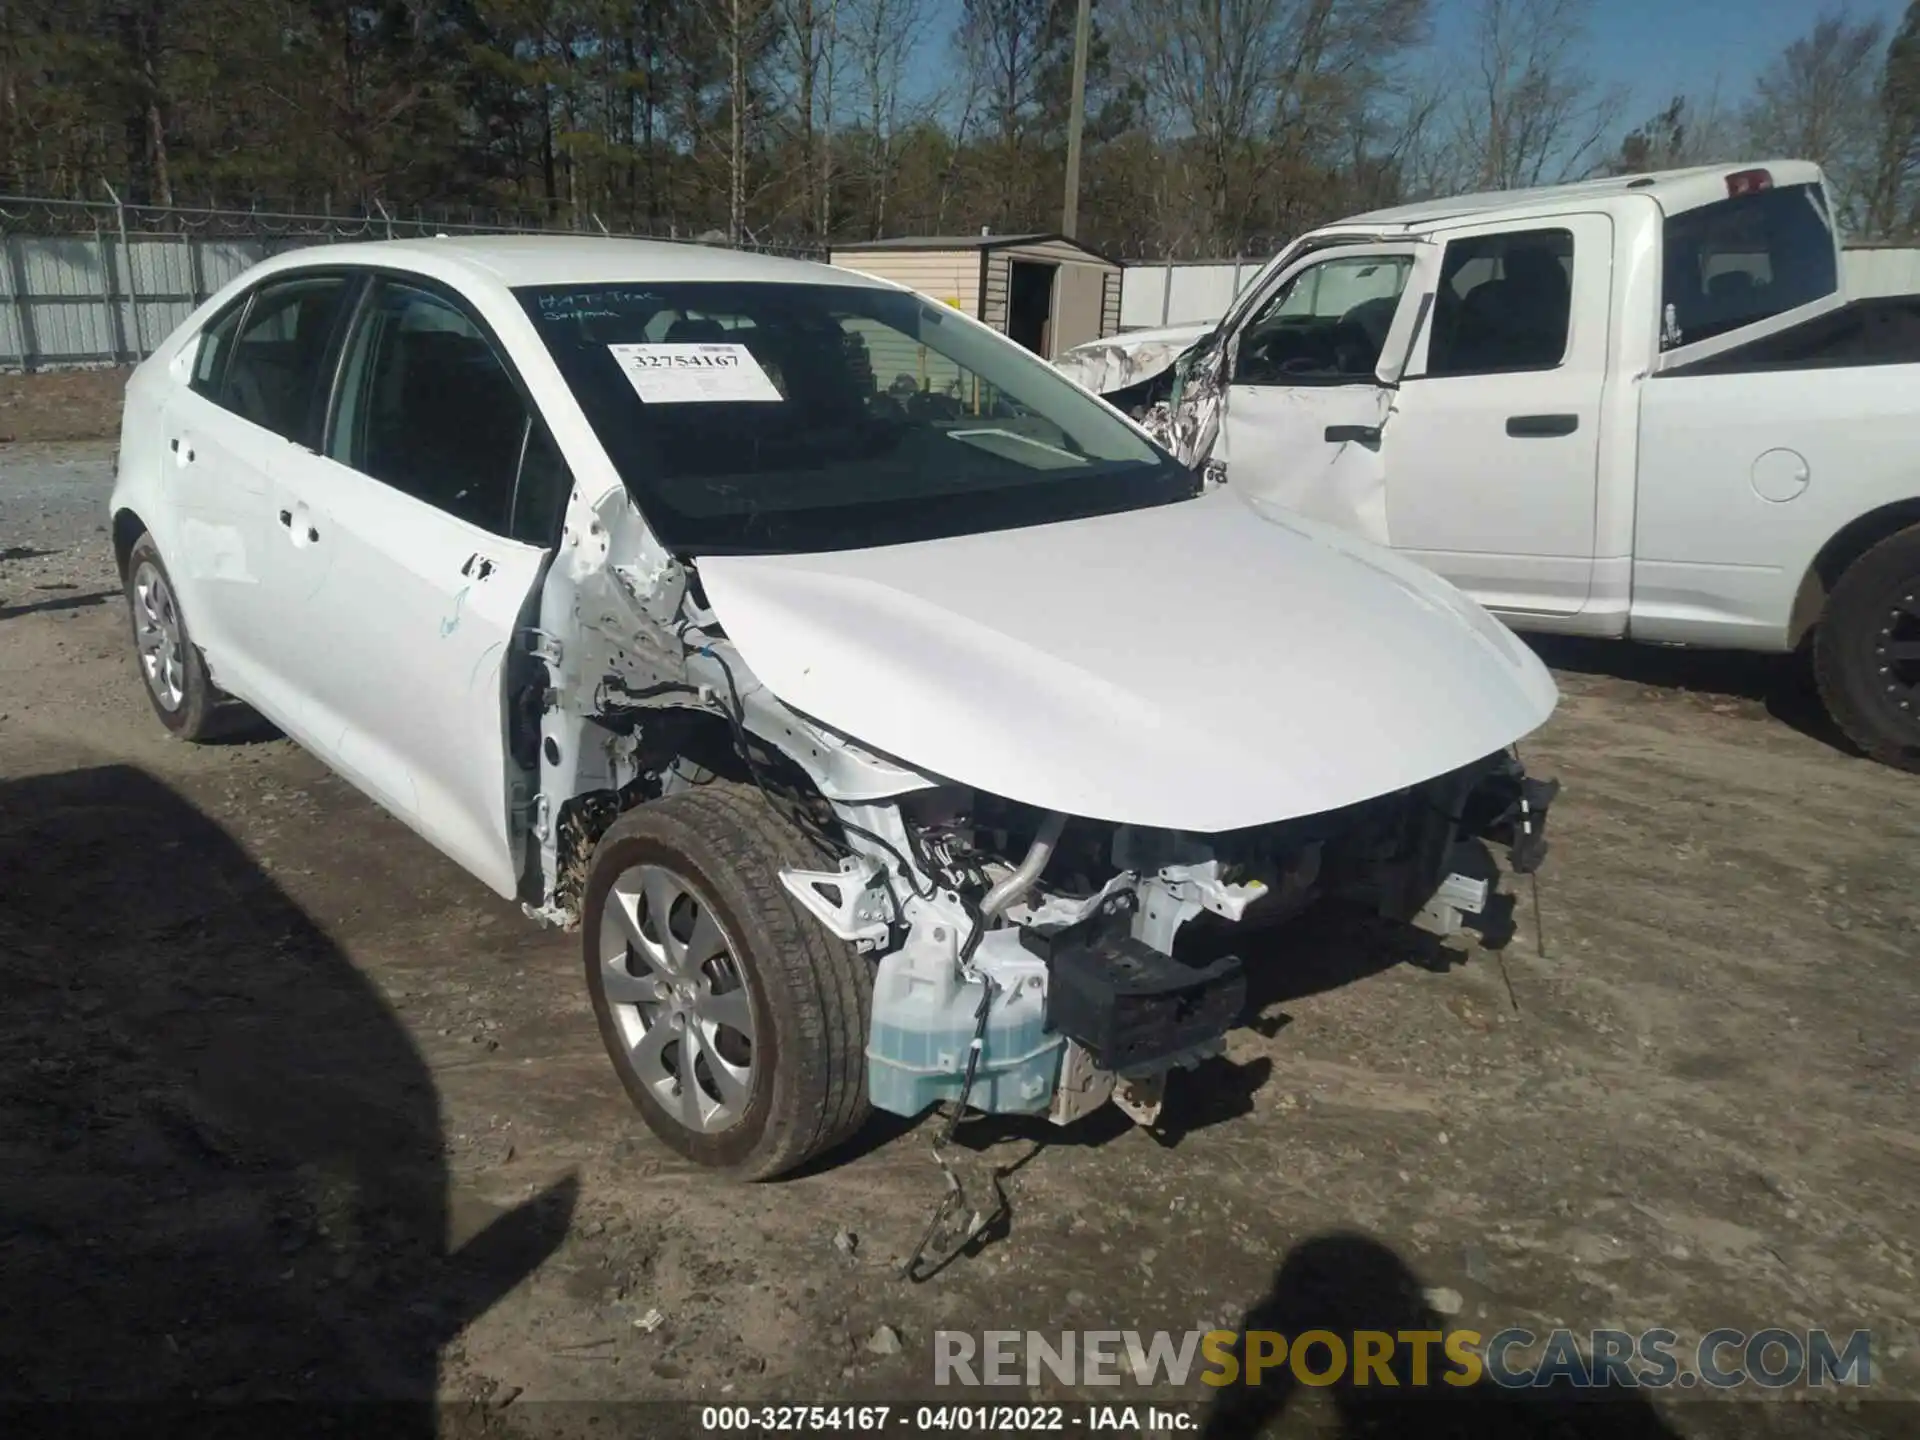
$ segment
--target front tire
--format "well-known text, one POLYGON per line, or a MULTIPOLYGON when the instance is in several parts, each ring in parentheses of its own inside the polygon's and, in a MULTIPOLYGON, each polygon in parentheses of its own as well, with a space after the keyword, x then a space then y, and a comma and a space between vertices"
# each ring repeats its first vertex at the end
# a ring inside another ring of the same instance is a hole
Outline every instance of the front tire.
POLYGON ((781 867, 821 868, 818 850, 753 789, 717 782, 643 805, 616 820, 595 846, 580 913, 588 988, 601 1036, 624 1087, 651 1130, 673 1150, 696 1162, 750 1181, 774 1178, 848 1139, 868 1117, 864 1048, 872 1005, 868 962, 799 909, 777 878, 781 867))
POLYGON ((1898 769, 1920 772, 1920 525, 1896 533, 1865 553, 1844 573, 1832 593, 1814 639, 1814 662, 1822 699, 1837 725, 1868 757, 1898 769))

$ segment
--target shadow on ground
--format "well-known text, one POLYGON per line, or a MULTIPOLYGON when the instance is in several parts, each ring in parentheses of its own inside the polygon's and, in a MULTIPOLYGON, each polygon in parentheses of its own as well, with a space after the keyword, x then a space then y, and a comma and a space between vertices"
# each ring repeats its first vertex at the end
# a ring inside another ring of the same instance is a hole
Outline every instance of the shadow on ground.
POLYGON ((114 590, 63 595, 42 600, 10 605, 0 605, 0 620, 8 620, 31 614, 77 610, 97 606, 120 597, 120 591, 114 590))
MULTIPOLYGON (((1358 1440, 1362 1437, 1417 1437, 1432 1440, 1675 1440, 1678 1435, 1646 1400, 1618 1391, 1598 1400, 1567 1389, 1509 1390, 1482 1379, 1464 1385, 1465 1372, 1456 1370, 1447 1383, 1448 1364, 1439 1345, 1430 1347, 1426 1384, 1416 1386, 1412 1347, 1398 1343, 1392 1351, 1393 1386, 1383 1384, 1375 1372, 1367 1385, 1356 1384, 1350 1363, 1325 1390, 1334 1424, 1313 1427, 1311 1433, 1358 1440)), ((1453 1327, 1428 1305, 1418 1278, 1389 1246, 1362 1234, 1335 1233, 1304 1240, 1285 1256, 1265 1297, 1246 1315, 1241 1332, 1275 1332, 1291 1340, 1312 1331, 1330 1332, 1351 1349, 1355 1332, 1443 1332, 1453 1327)), ((1273 1433, 1302 1398, 1292 1366, 1281 1363, 1263 1371, 1256 1385, 1246 1384, 1244 1343, 1234 1353, 1240 1383, 1222 1390, 1204 1425, 1205 1440, 1247 1440, 1273 1433)), ((1331 1352, 1317 1345, 1309 1348, 1313 1375, 1328 1372, 1331 1352)))
MULTIPOLYGON (((1388 920, 1352 904, 1326 902, 1279 925, 1246 927, 1194 925, 1182 934, 1181 955, 1196 964, 1233 952, 1245 965, 1247 999, 1237 1023, 1271 1038, 1292 1021, 1283 1006, 1366 980, 1403 965, 1438 973, 1467 962, 1469 953, 1404 923, 1388 920)), ((1058 1127, 1042 1115, 970 1114, 953 1130, 953 1151, 973 1156, 970 1199, 993 1198, 992 1183, 1010 1179, 1045 1150, 1101 1147, 1134 1130, 1136 1124, 1115 1105, 1105 1105, 1068 1125, 1058 1127), (1018 1158, 982 1167, 979 1159, 1012 1142, 1022 1148, 1018 1158)), ((1216 1055, 1170 1073, 1165 1106, 1148 1134, 1159 1146, 1175 1150, 1192 1134, 1239 1121, 1254 1111, 1256 1095, 1273 1079, 1274 1062, 1265 1056, 1242 1062, 1216 1055)), ((790 1182, 827 1172, 888 1146, 910 1131, 921 1129, 930 1143, 947 1125, 944 1106, 910 1119, 876 1111, 857 1136, 787 1177, 790 1182)), ((1511 895, 1488 905, 1496 933, 1480 935, 1481 954, 1501 947, 1511 935, 1511 895)), ((1005 1235, 1009 1226, 989 1226, 974 1236, 965 1253, 976 1254, 1005 1235)))
POLYGON ((171 790, 134 768, 113 767, 0 783, 0 1396, 0 1401, 393 1401, 380 1433, 431 1435, 440 1347, 545 1259, 565 1236, 576 1194, 571 1178, 495 1220, 455 1250, 449 1236, 449 1176, 433 1079, 398 1018, 337 947, 224 832, 171 790))
POLYGON ((1651 687, 1726 696, 1759 704, 1778 722, 1848 755, 1857 756, 1860 752, 1834 725, 1820 700, 1808 653, 1773 654, 1640 644, 1576 637, 1533 634, 1520 637, 1554 670, 1651 687))

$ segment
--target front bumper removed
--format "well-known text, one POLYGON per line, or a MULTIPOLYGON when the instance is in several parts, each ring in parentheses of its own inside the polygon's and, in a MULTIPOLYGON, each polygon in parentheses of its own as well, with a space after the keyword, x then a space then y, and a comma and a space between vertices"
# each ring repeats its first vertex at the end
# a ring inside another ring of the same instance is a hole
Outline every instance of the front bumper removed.
POLYGON ((1508 753, 1469 796, 1461 820, 1462 833, 1508 850, 1510 870, 1519 875, 1533 875, 1543 864, 1549 848, 1545 833, 1548 811, 1560 790, 1560 781, 1530 778, 1519 760, 1508 753))

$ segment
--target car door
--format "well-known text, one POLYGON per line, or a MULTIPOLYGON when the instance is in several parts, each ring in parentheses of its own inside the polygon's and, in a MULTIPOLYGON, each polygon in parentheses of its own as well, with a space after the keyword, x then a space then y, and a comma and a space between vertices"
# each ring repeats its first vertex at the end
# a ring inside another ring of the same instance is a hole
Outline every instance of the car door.
POLYGON ((283 725, 298 723, 270 590, 284 547, 270 511, 272 470, 299 443, 312 444, 325 395, 328 363, 352 282, 342 274, 295 272, 268 279, 212 319, 185 355, 185 385, 176 385, 164 411, 166 490, 174 502, 168 559, 198 642, 216 681, 283 725))
POLYGON ((1274 277, 1232 337, 1224 411, 1212 458, 1224 464, 1230 484, 1306 515, 1333 523, 1381 543, 1388 543, 1385 480, 1377 438, 1392 396, 1392 382, 1413 331, 1415 307, 1404 303, 1422 246, 1408 243, 1346 246, 1313 254, 1274 277))
POLYGON ((516 894, 524 856, 516 806, 531 794, 536 760, 530 737, 509 738, 508 663, 520 632, 533 624, 540 584, 572 479, 498 342, 459 297, 422 280, 382 276, 362 296, 340 354, 337 382, 320 453, 300 453, 273 474, 275 517, 286 522, 287 560, 275 573, 283 594, 279 613, 302 657, 298 673, 309 743, 371 796, 504 896, 516 894))
POLYGON ((1573 616, 1589 601, 1595 564, 1595 516, 1611 326, 1613 226, 1608 215, 1595 214, 1462 227, 1445 232, 1430 317, 1417 337, 1384 430, 1381 457, 1387 480, 1387 529, 1394 547, 1439 573, 1497 612, 1515 616, 1573 616))

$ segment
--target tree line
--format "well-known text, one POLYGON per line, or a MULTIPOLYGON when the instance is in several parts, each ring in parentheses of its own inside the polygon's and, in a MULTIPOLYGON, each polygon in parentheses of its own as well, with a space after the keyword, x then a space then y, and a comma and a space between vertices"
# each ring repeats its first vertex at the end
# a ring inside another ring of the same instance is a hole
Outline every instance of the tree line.
MULTIPOLYGON (((373 214, 381 206, 518 217, 523 223, 803 245, 892 235, 1057 229, 1065 170, 1076 0, 0 0, 0 193, 172 205, 373 214)), ((1428 195, 1770 155, 1808 156, 1828 166, 1850 232, 1887 238, 1920 235, 1920 0, 1892 33, 1839 9, 1822 14, 1740 95, 1684 94, 1636 122, 1619 87, 1591 75, 1582 59, 1595 0, 1465 0, 1466 23, 1437 34, 1434 0, 1093 0, 1079 236, 1096 247, 1141 258, 1257 254, 1324 219, 1428 195)))

